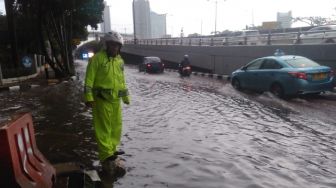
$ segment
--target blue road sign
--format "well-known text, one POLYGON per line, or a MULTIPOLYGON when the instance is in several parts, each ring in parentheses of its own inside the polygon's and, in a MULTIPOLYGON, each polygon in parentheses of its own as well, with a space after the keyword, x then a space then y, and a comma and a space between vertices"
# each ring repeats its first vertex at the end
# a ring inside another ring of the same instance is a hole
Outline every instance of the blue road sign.
POLYGON ((26 56, 24 56, 21 61, 21 62, 25 68, 31 68, 32 64, 32 59, 30 57, 26 56))

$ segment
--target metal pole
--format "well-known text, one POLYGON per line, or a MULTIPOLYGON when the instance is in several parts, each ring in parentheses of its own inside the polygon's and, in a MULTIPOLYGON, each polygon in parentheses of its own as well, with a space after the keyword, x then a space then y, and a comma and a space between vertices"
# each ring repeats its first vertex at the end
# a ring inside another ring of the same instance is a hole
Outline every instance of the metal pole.
POLYGON ((135 24, 136 26, 135 19, 135 0, 133 0, 132 6, 133 18, 133 28, 134 40, 134 44, 136 44, 136 28, 135 24))
POLYGON ((1 64, 0 65, 0 85, 3 85, 3 80, 2 82, 3 77, 2 73, 1 64))
POLYGON ((216 26, 217 28, 217 0, 215 2, 215 31, 214 35, 216 35, 217 31, 216 26))
POLYGON ((212 55, 213 64, 213 68, 212 73, 213 74, 217 71, 215 69, 216 55, 212 55))

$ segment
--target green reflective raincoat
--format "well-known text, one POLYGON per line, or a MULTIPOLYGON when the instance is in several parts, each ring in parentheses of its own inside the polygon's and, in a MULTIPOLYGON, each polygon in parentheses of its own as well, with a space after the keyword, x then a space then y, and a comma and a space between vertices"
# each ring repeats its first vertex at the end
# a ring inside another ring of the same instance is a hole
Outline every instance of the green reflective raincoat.
POLYGON ((124 103, 129 104, 130 101, 128 93, 123 70, 124 70, 124 62, 120 55, 113 58, 112 57, 108 57, 105 51, 100 51, 90 59, 87 68, 85 82, 85 101, 87 102, 94 101, 93 109, 93 123, 98 147, 99 159, 102 161, 111 156, 115 153, 120 142, 122 127, 122 116, 120 100, 121 98, 124 103))

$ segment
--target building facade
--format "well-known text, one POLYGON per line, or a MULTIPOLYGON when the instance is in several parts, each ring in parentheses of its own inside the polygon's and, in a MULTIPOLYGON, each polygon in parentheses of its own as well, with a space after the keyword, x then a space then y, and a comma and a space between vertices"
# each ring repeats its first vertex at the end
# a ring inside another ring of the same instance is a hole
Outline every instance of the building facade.
POLYGON ((103 22, 99 24, 99 25, 101 32, 106 33, 106 32, 110 32, 111 31, 111 27, 110 12, 110 8, 104 0, 104 5, 103 18, 103 22))
POLYGON ((135 37, 138 39, 142 39, 151 38, 151 27, 150 12, 150 8, 149 1, 147 0, 134 0, 133 3, 133 17, 135 37))
POLYGON ((158 38, 165 37, 166 35, 166 14, 158 14, 152 11, 151 12, 149 0, 133 0, 133 16, 134 32, 135 32, 134 36, 138 39, 143 39, 158 38))
POLYGON ((291 28, 292 22, 292 12, 290 11, 288 12, 282 13, 278 12, 277 15, 277 22, 281 23, 280 24, 280 27, 283 28, 291 28))
POLYGON ((151 37, 154 38, 161 38, 166 36, 166 14, 158 14, 154 12, 151 11, 150 13, 151 23, 151 37))

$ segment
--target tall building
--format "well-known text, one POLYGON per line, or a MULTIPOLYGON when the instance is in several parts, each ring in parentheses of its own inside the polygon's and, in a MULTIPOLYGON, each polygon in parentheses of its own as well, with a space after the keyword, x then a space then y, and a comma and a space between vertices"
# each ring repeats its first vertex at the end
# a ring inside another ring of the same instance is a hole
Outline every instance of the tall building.
POLYGON ((149 0, 133 0, 133 14, 134 30, 136 38, 139 39, 158 38, 166 36, 166 14, 158 14, 150 10, 150 7, 149 0))
POLYGON ((111 31, 111 27, 110 12, 110 8, 104 0, 105 9, 104 7, 103 16, 103 22, 99 24, 101 29, 101 32, 105 33, 111 31))
POLYGON ((290 11, 288 12, 282 13, 278 12, 277 15, 277 22, 279 22, 282 29, 283 28, 291 28, 292 22, 292 12, 290 11))
POLYGON ((149 1, 147 0, 133 0, 133 17, 135 37, 138 39, 142 39, 151 38, 151 27, 150 12, 150 8, 149 1))
POLYGON ((158 14, 154 12, 151 11, 150 13, 151 23, 151 33, 152 38, 161 38, 166 36, 166 14, 158 14))

